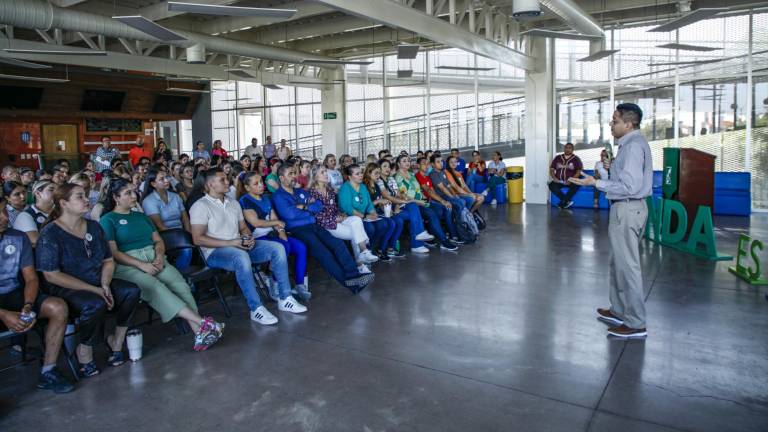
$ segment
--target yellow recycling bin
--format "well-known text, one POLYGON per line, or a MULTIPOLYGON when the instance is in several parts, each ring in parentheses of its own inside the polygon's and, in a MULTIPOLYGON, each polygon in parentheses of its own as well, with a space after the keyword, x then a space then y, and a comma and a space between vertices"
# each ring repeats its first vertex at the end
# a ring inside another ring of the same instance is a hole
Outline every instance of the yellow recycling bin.
POLYGON ((511 166, 506 169, 508 203, 523 203, 523 166, 511 166))

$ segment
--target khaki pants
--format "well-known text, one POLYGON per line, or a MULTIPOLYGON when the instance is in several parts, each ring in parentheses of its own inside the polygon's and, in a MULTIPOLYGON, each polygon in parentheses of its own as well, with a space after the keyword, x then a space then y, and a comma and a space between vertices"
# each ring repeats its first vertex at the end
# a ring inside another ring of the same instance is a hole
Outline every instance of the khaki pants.
POLYGON ((609 238, 612 250, 610 265, 611 275, 610 300, 612 313, 623 320, 625 325, 631 328, 637 329, 646 328, 646 317, 644 301, 644 294, 639 249, 639 242, 644 230, 648 212, 645 200, 636 201, 618 202, 613 203, 610 209, 609 226, 609 238))
MULTIPOLYGON (((141 298, 157 311, 163 322, 167 322, 174 318, 183 307, 187 306, 193 311, 197 312, 197 307, 189 286, 176 268, 165 261, 164 269, 153 276, 135 267, 117 264, 114 275, 115 279, 122 279, 136 284, 141 289, 141 298)), ((132 257, 145 262, 152 262, 156 256, 152 245, 145 248, 124 252, 132 257)))

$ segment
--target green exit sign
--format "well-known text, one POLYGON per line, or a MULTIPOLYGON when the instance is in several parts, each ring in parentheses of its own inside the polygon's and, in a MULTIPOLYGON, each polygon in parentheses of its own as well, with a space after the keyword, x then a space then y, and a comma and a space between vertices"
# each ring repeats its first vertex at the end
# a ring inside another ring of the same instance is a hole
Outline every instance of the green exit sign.
POLYGON ((328 120, 337 119, 337 114, 338 113, 334 112, 323 113, 323 118, 324 120, 328 120))

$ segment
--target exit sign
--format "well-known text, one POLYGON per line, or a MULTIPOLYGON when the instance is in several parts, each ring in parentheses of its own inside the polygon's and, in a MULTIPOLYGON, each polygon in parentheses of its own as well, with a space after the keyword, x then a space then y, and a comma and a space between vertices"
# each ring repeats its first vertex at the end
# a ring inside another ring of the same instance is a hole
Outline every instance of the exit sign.
POLYGON ((337 119, 337 114, 338 113, 334 112, 323 113, 323 118, 324 120, 328 120, 337 119))

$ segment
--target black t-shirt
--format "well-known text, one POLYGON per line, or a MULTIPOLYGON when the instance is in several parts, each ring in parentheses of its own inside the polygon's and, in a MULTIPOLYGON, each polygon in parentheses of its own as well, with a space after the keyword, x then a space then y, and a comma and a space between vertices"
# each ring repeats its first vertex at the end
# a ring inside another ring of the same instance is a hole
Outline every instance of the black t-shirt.
POLYGON ((101 286, 101 277, 102 261, 112 256, 103 231, 98 222, 87 220, 87 229, 85 238, 79 238, 67 232, 53 222, 45 226, 41 232, 36 248, 37 271, 60 271, 89 284, 97 286, 101 286))

